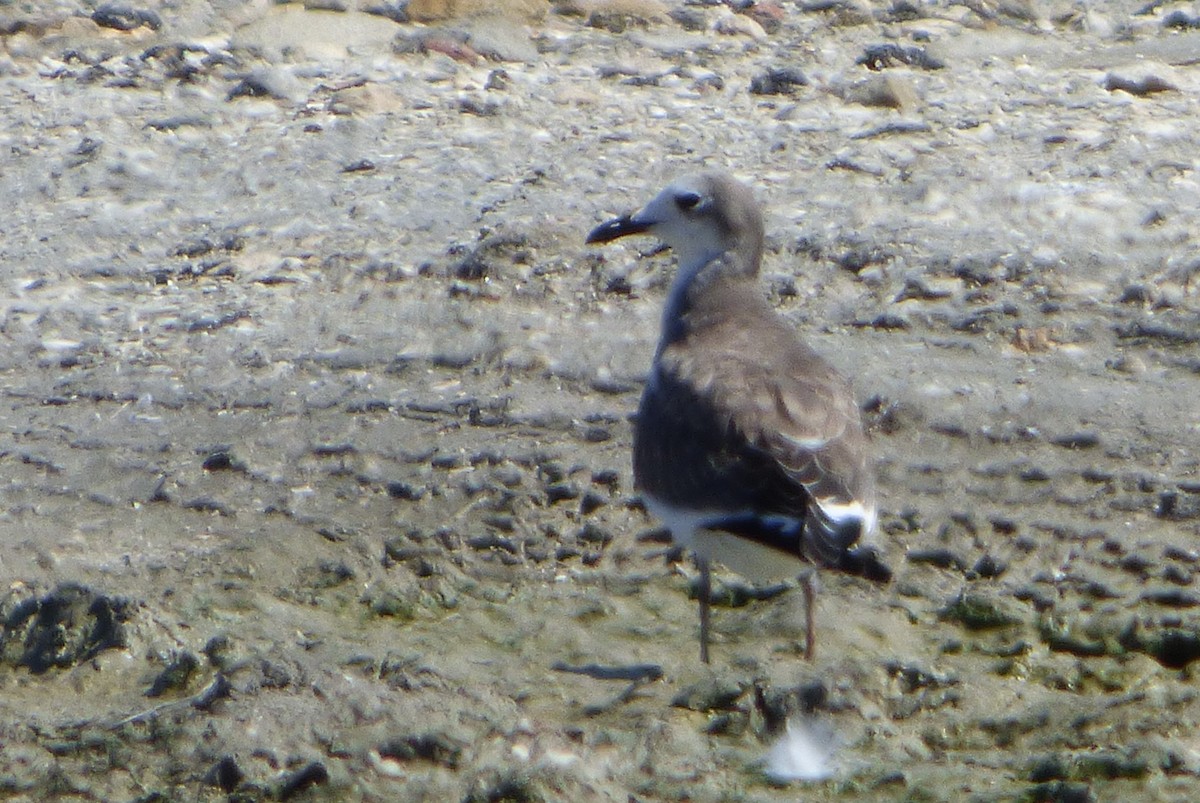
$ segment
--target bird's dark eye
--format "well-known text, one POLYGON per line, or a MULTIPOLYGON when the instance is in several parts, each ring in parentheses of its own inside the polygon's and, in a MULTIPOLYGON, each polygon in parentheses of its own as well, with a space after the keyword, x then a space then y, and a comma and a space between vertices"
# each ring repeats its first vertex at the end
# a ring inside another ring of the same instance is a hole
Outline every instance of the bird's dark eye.
POLYGON ((701 195, 689 192, 683 192, 676 195, 674 200, 678 208, 682 211, 688 211, 693 209, 701 202, 701 195))

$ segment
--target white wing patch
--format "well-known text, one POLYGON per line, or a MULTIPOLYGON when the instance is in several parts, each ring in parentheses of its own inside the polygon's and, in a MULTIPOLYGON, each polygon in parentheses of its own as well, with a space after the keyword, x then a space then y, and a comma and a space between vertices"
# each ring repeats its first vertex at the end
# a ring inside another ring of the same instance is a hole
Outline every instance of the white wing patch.
POLYGON ((788 443, 805 450, 814 452, 823 449, 831 440, 827 438, 797 438, 784 433, 778 433, 779 437, 788 443))
POLYGON ((877 517, 877 513, 873 506, 868 509, 860 500, 855 500, 848 503, 836 503, 826 500, 816 499, 815 502, 825 517, 837 525, 850 521, 857 521, 862 523, 862 531, 864 535, 871 533, 874 529, 877 517))

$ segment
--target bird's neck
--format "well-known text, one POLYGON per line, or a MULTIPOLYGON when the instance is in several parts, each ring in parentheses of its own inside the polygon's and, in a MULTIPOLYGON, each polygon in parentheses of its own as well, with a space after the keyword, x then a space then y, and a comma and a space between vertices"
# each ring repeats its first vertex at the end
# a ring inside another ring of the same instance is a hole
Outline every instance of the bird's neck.
POLYGON ((734 250, 694 255, 685 261, 681 259, 664 308, 662 330, 659 351, 682 338, 692 329, 721 315, 722 310, 731 305, 730 294, 740 295, 744 293, 757 294, 758 255, 743 255, 734 250))

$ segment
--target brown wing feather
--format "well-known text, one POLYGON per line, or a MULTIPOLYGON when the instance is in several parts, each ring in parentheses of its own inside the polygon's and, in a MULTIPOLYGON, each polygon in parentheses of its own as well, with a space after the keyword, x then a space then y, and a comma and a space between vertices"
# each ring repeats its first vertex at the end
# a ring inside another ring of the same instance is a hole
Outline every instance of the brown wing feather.
POLYGON ((831 366, 799 340, 790 326, 777 317, 754 288, 738 283, 728 288, 708 288, 709 307, 689 310, 679 335, 661 348, 655 376, 643 396, 635 441, 635 474, 642 489, 672 503, 688 507, 740 509, 762 514, 822 520, 807 528, 818 552, 831 555, 855 542, 859 534, 838 532, 820 511, 821 505, 843 505, 859 500, 867 509, 873 506, 873 479, 868 463, 859 412, 848 384, 831 366))
POLYGON ((663 371, 674 376, 717 409, 726 411, 734 428, 748 442, 765 451, 795 479, 816 494, 847 502, 870 495, 870 480, 860 414, 849 384, 834 368, 799 339, 792 328, 777 316, 757 291, 738 282, 722 293, 710 291, 715 310, 698 309, 690 313, 687 335, 664 348, 658 360, 663 371))

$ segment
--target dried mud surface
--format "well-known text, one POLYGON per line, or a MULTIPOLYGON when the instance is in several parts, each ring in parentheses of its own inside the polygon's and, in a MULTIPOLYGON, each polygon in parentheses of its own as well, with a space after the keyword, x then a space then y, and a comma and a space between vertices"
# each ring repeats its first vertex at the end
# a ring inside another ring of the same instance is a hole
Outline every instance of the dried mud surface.
POLYGON ((67 2, 1 5, 0 339, 0 793, 19 800, 1193 800, 1200 796, 1200 701, 1193 678, 1200 654, 1200 296, 1200 10, 1193 3, 765 3, 741 15, 720 4, 605 2, 492 4, 414 4, 430 22, 405 21, 404 4, 169 3, 102 7, 67 2), (797 589, 752 589, 722 574, 711 668, 698 663, 692 569, 643 513, 630 483, 630 419, 651 354, 671 260, 645 240, 589 250, 581 241, 593 224, 645 201, 674 175, 706 164, 729 168, 753 184, 769 214, 764 290, 817 348, 855 379, 878 457, 882 504, 879 544, 897 573, 887 589, 826 575, 819 601, 819 655, 806 663, 797 589), (833 777, 805 785, 773 782, 763 764, 787 716, 829 736, 833 777))

